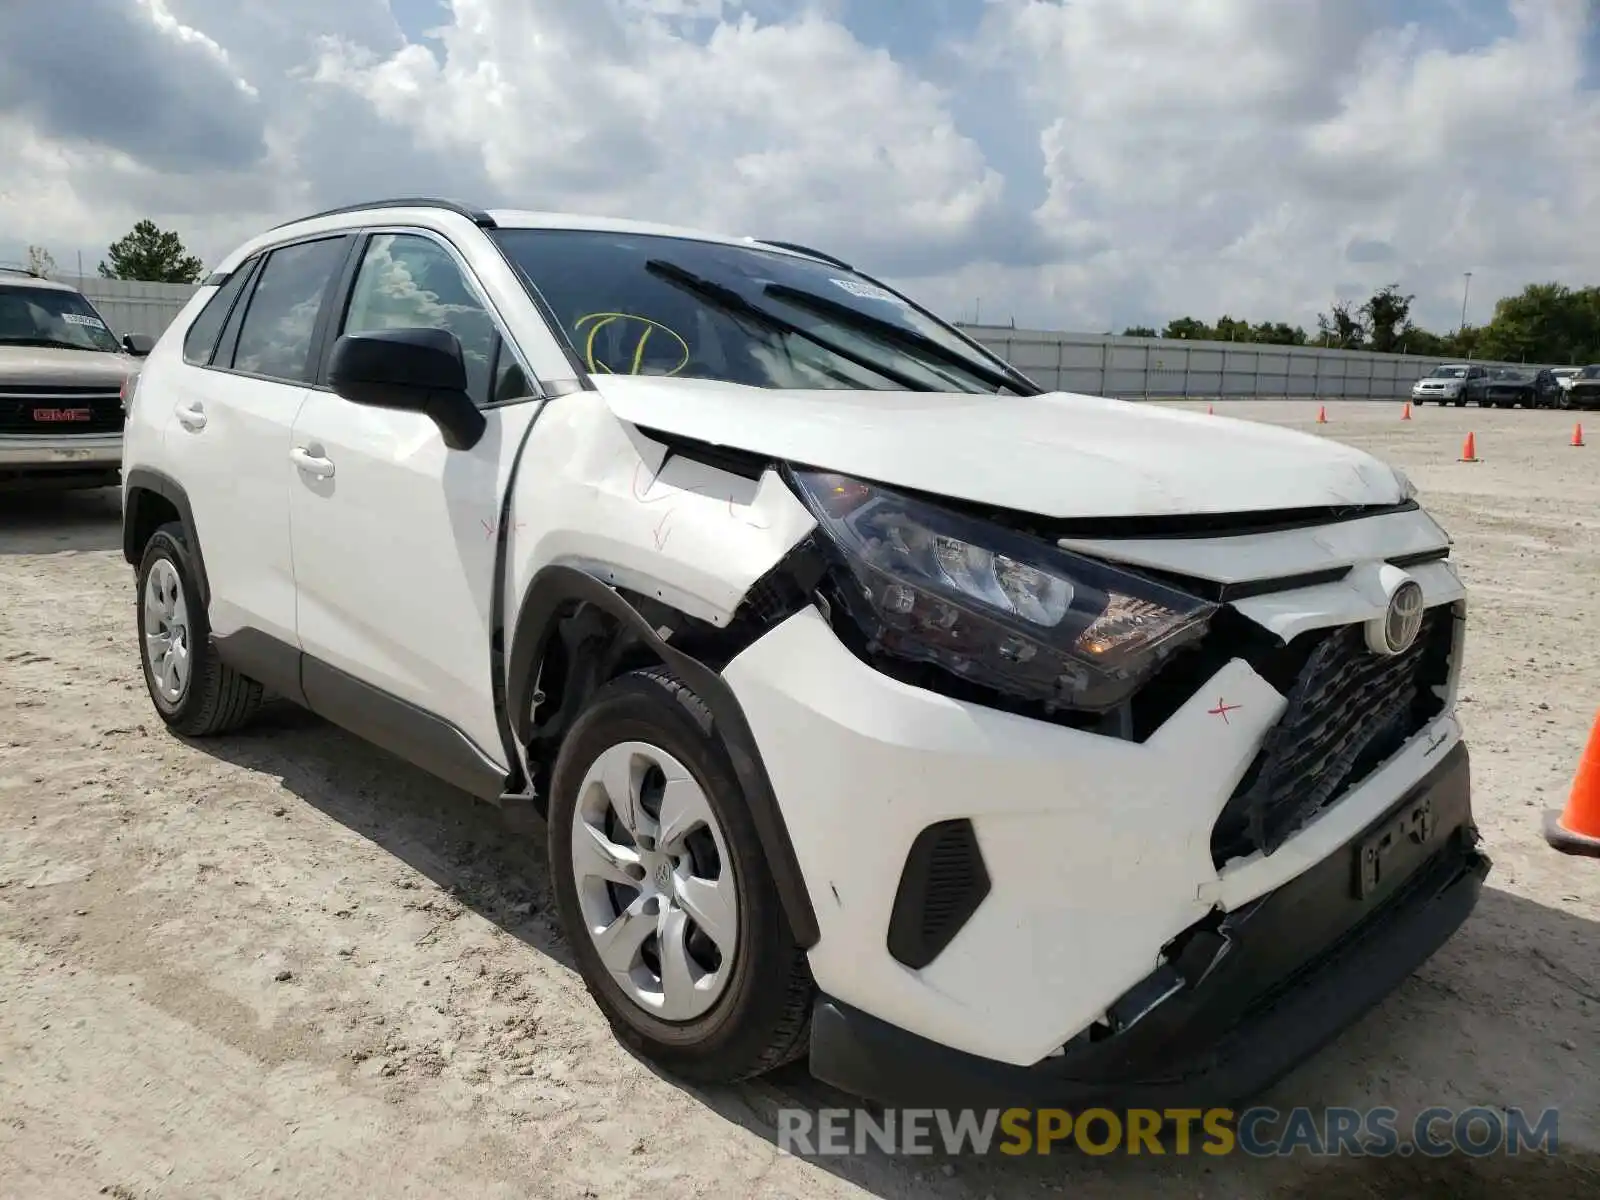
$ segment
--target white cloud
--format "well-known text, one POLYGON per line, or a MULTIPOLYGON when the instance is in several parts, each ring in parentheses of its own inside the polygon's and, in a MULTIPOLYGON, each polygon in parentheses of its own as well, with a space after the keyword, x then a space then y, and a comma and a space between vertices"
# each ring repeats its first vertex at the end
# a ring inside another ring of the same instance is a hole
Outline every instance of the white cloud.
POLYGON ((1185 314, 1311 321, 1333 299, 1397 281, 1436 328, 1457 320, 1462 271, 1474 270, 1475 316, 1484 317, 1490 298, 1537 280, 1600 281, 1600 252, 1585 235, 1600 212, 1600 114, 1582 53, 1594 17, 1589 0, 1474 0, 1475 11, 1509 2, 1509 21, 1397 29, 1388 0, 983 0, 984 20, 969 41, 919 67, 862 43, 845 24, 852 5, 797 0, 776 24, 774 0, 453 0, 437 39, 409 43, 382 0, 58 0, 30 12, 29 37, 48 48, 53 13, 64 45, 97 20, 138 51, 145 83, 95 98, 105 58, 81 53, 54 70, 97 105, 44 107, 0 90, 0 157, 17 166, 0 184, 0 259, 40 242, 68 261, 73 247, 100 248, 145 215, 176 228, 208 259, 259 228, 308 210, 377 194, 443 193, 490 202, 624 214, 811 242, 881 270, 952 314, 1101 329, 1185 314), (118 103, 171 131, 97 127, 92 110, 118 103))
POLYGON ((761 24, 748 15, 718 24, 703 42, 681 35, 664 22, 625 17, 593 2, 546 5, 537 10, 499 0, 455 0, 456 26, 442 36, 443 60, 415 45, 384 58, 335 39, 327 40, 312 79, 356 93, 397 128, 409 129, 424 146, 475 156, 497 190, 533 206, 565 205, 715 228, 780 232, 795 238, 841 239, 880 250, 936 246, 961 237, 992 212, 1002 187, 977 146, 957 133, 941 94, 880 52, 868 51, 836 22, 812 15, 781 25, 761 24), (873 228, 865 240, 855 228, 864 221, 873 228))
POLYGON ((1593 222, 1600 163, 1592 153, 1600 119, 1594 95, 1583 87, 1582 37, 1592 16, 1586 0, 1514 0, 1515 33, 1474 50, 1452 52, 1425 29, 1392 27, 1376 0, 1196 0, 1180 6, 1147 0, 1019 0, 998 4, 982 43, 990 52, 1024 60, 1042 130, 1049 193, 1037 216, 1047 233, 1072 244, 1092 235, 1102 247, 1087 273, 1101 291, 1087 307, 1131 319, 1141 313, 1309 320, 1339 292, 1361 296, 1391 280, 1417 295, 1421 314, 1440 328, 1454 323, 1463 270, 1502 294, 1543 278, 1600 279, 1600 252, 1580 250, 1574 233, 1593 222))
MULTIPOLYGON (((179 21, 164 0, 136 0, 140 7, 144 9, 151 23, 155 28, 178 44, 197 47, 219 66, 231 70, 232 64, 227 51, 214 40, 202 32, 179 21)), ((253 97, 259 95, 258 91, 247 79, 234 75, 233 84, 243 93, 253 97)))

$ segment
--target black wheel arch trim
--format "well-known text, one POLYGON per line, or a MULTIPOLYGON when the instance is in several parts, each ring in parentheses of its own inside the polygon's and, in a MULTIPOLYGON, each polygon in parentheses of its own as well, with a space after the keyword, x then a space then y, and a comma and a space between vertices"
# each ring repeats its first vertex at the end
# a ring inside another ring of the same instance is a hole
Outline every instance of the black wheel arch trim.
POLYGON ((179 483, 166 474, 147 467, 134 467, 124 475, 123 536, 123 557, 129 565, 137 568, 144 551, 144 545, 137 542, 135 535, 143 493, 158 495, 169 502, 177 512, 188 542, 188 549, 192 558, 202 605, 209 607, 210 592, 203 551, 187 494, 179 483))
POLYGON ((726 680, 699 660, 669 645, 628 601, 598 578, 574 567, 554 563, 540 569, 528 587, 517 616, 507 667, 506 700, 518 743, 526 745, 532 732, 531 705, 536 667, 556 632, 560 610, 573 601, 591 604, 617 619, 705 701, 721 733, 750 811, 790 929, 800 947, 808 950, 820 940, 820 932, 802 871, 750 727, 726 680))

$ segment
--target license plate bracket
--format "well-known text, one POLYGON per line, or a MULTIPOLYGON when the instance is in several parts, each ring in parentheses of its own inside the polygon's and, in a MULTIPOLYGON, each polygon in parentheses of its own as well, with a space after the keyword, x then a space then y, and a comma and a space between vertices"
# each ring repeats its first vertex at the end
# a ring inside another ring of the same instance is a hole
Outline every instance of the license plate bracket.
POLYGON ((1356 849, 1355 878, 1355 896, 1364 900, 1394 879, 1409 872, 1424 857, 1418 850, 1432 840, 1436 826, 1431 797, 1422 795, 1406 803, 1378 829, 1361 840, 1356 849))

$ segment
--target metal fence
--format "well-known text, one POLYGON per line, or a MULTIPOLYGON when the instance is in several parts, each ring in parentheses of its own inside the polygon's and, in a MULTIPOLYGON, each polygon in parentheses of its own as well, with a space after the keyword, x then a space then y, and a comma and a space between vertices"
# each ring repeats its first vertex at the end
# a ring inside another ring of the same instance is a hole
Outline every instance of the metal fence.
MULTIPOLYGON (((1207 398, 1399 399, 1409 396, 1412 383, 1441 364, 1461 360, 1304 347, 1020 330, 1008 327, 961 325, 963 331, 1048 389, 1124 398, 1207 398)), ((1478 365, 1533 368, 1535 364, 1519 364, 1474 360, 1478 365)))
MULTIPOLYGON (((1396 399, 1408 396, 1412 382, 1449 360, 1427 357, 1254 344, 1070 333, 963 324, 964 331, 1048 389, 1124 398, 1241 398, 1396 399)), ((194 286, 62 276, 62 280, 83 290, 118 333, 134 332, 159 336, 195 291, 194 286)), ((1526 367, 1533 365, 1485 362, 1481 365, 1526 367)))

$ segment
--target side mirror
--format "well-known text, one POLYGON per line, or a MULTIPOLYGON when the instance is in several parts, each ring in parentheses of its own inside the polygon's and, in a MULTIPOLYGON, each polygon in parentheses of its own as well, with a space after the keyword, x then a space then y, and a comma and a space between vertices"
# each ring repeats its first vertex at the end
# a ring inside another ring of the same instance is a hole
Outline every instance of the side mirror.
POLYGON ((330 361, 330 384, 336 393, 351 402, 372 407, 420 413, 434 421, 450 449, 469 449, 479 441, 486 428, 486 420, 468 394, 465 362, 459 340, 447 330, 421 327, 382 330, 342 336, 335 344, 330 361))
POLYGON ((145 357, 149 355, 155 345, 155 339, 148 335, 136 333, 128 333, 122 339, 122 346, 125 352, 134 357, 145 357))

